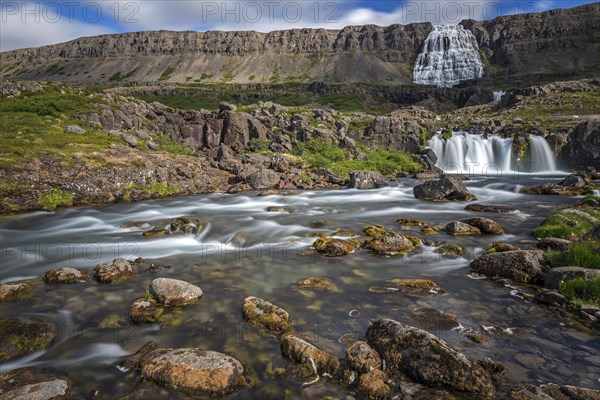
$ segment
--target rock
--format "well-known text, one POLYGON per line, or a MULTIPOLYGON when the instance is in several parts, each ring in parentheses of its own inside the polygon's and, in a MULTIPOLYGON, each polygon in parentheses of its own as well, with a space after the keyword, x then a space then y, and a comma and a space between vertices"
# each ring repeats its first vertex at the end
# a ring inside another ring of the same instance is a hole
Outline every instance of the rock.
POLYGON ((224 101, 219 103, 219 110, 222 111, 230 111, 234 112, 237 111, 237 107, 233 104, 226 102, 225 103, 224 101))
POLYGON ((118 283, 134 277, 136 274, 131 265, 128 261, 122 258, 119 258, 112 261, 97 265, 93 270, 94 279, 101 283, 118 283))
POLYGON ((128 134, 124 134, 124 133, 120 135, 121 140, 122 140, 128 145, 133 148, 139 147, 138 146, 138 141, 135 136, 128 134))
POLYGON ((16 282, 12 282, 0 284, 0 302, 20 300, 28 297, 35 288, 36 286, 32 283, 28 281, 20 281, 16 282))
POLYGON ((448 234, 457 236, 480 235, 481 231, 477 227, 458 221, 454 221, 445 226, 445 230, 448 234))
POLYGON ((470 333, 465 335, 468 339, 476 343, 485 343, 490 341, 491 340, 490 336, 484 334, 478 333, 470 333))
POLYGON ((360 190, 380 188, 389 186, 386 180, 380 173, 369 171, 357 171, 350 174, 350 184, 349 186, 360 190))
POLYGON ((577 175, 573 174, 571 175, 570 175, 559 183, 558 185, 562 186, 573 187, 581 188, 585 186, 586 186, 586 184, 585 179, 577 175))
POLYGON ((122 316, 117 314, 110 314, 101 321, 98 326, 103 329, 113 329, 120 328, 126 325, 127 324, 127 320, 122 316))
POLYGON ((552 383, 540 386, 526 385, 512 393, 512 399, 517 400, 596 400, 600 399, 600 391, 597 390, 571 386, 559 386, 552 383))
POLYGON ((79 126, 77 125, 69 125, 71 126, 67 126, 67 127, 65 130, 66 133, 79 134, 81 135, 86 133, 87 131, 79 126))
POLYGON ((364 373, 368 372, 372 369, 380 369, 382 363, 379 354, 369 346, 366 342, 360 341, 356 341, 346 350, 346 359, 350 368, 359 373, 364 373))
POLYGON ((150 140, 149 142, 148 140, 148 145, 149 149, 156 151, 160 150, 160 146, 156 143, 154 141, 150 140))
POLYGON ((83 270, 72 268, 65 267, 51 270, 46 272, 42 275, 42 279, 45 283, 50 284, 72 283, 79 282, 84 282, 87 280, 88 276, 87 272, 83 270))
POLYGON ((341 256, 354 253, 356 246, 351 242, 346 240, 333 238, 319 238, 313 243, 313 247, 320 253, 332 257, 341 256))
POLYGON ((371 225, 364 228, 363 231, 373 239, 368 241, 365 246, 366 250, 374 252, 381 255, 395 255, 404 253, 412 250, 416 244, 408 237, 386 229, 380 225, 371 225))
POLYGON ((501 205, 481 204, 470 204, 465 207, 465 210, 478 212, 495 213, 507 213, 511 212, 516 211, 516 209, 509 207, 501 205))
POLYGON ((297 283, 298 286, 305 289, 309 288, 314 289, 322 289, 330 291, 338 291, 337 286, 329 278, 321 277, 310 277, 305 279, 298 282, 297 283))
POLYGON ((460 325, 456 320, 456 315, 451 313, 447 313, 431 308, 421 307, 414 309, 411 313, 411 317, 417 324, 420 328, 432 331, 445 331, 454 329, 459 327, 460 325))
POLYGON ((40 317, 18 316, 16 317, 11 317, 0 320, 0 361, 5 361, 37 351, 46 349, 57 334, 55 324, 40 317))
POLYGON ((500 225, 493 221, 489 219, 478 217, 470 218, 461 220, 460 222, 473 226, 479 229, 482 233, 489 234, 494 234, 496 235, 504 233, 503 229, 500 225))
POLYGON ((374 369, 367 372, 359 377, 357 385, 357 391, 361 398, 373 400, 383 400, 388 398, 391 392, 390 388, 386 383, 388 378, 384 372, 378 369, 374 369))
POLYGON ((153 229, 143 233, 143 236, 149 238, 157 238, 171 235, 170 231, 166 229, 153 229))
POLYGON ((541 303, 553 305, 558 305, 560 306, 568 304, 568 299, 563 295, 556 291, 547 289, 539 289, 535 295, 535 299, 541 303))
POLYGON ((532 283, 537 283, 544 279, 550 268, 546 254, 540 250, 521 250, 496 253, 485 254, 474 260, 470 265, 470 271, 485 275, 492 278, 497 277, 512 279, 519 282, 532 283))
POLYGON ((244 318, 251 323, 262 326, 274 332, 286 332, 292 328, 292 320, 288 312, 277 306, 267 301, 254 297, 247 297, 244 301, 243 310, 242 310, 244 318))
POLYGON ((588 269, 577 267, 572 266, 570 267, 559 267, 550 269, 546 276, 546 286, 550 289, 555 290, 559 290, 561 282, 567 281, 573 279, 582 278, 587 281, 595 278, 600 276, 600 269, 588 269))
POLYGON ((563 251, 568 249, 573 243, 572 241, 560 238, 546 237, 548 238, 543 238, 539 240, 537 244, 537 248, 544 250, 550 250, 563 251))
POLYGON ((413 193, 416 199, 431 201, 466 201, 476 199, 475 196, 468 192, 460 178, 456 177, 445 176, 438 180, 434 181, 427 181, 422 184, 418 185, 413 188, 413 193))
POLYGON ((430 148, 426 148, 420 153, 423 159, 429 168, 431 170, 435 169, 438 158, 434 151, 430 148))
POLYGON ((486 358, 478 361, 477 364, 483 368, 492 376, 498 376, 504 373, 506 369, 503 365, 490 359, 491 358, 486 358))
POLYGON ((496 253, 510 251, 515 251, 522 250, 518 247, 504 242, 493 242, 490 248, 487 249, 484 254, 496 253))
POLYGON ((157 322, 162 315, 164 311, 163 307, 159 305, 157 301, 153 298, 140 298, 133 302, 130 308, 130 318, 133 323, 137 324, 148 323, 152 323, 157 322))
POLYGON ((446 387, 458 391, 475 393, 481 396, 490 397, 494 394, 494 388, 489 374, 482 367, 471 361, 463 354, 447 343, 428 332, 387 319, 380 319, 374 321, 370 324, 366 334, 368 342, 386 361, 387 367, 391 374, 404 373, 414 380, 425 385, 433 387, 446 387))
POLYGON ((291 166, 290 162, 289 162, 287 157, 280 155, 276 156, 274 156, 271 161, 270 168, 277 172, 282 173, 288 172, 290 170, 291 166))
POLYGON ((401 288, 407 288, 417 292, 434 293, 434 294, 442 292, 442 289, 434 282, 430 280, 420 279, 395 279, 390 281, 395 285, 401 288))
POLYGON ((464 248, 461 246, 457 244, 444 244, 435 250, 435 253, 444 255, 445 256, 449 258, 457 258, 464 255, 464 248))
POLYGON ((149 290, 153 297, 155 299, 161 304, 168 306, 182 306, 197 302, 202 297, 203 293, 200 288, 187 282, 179 280, 166 278, 156 278, 151 282, 149 290))
POLYGON ((582 240, 591 241, 595 241, 600 242, 600 225, 597 226, 593 228, 582 236, 582 240))
POLYGON ((279 174, 272 170, 268 169, 262 169, 252 174, 247 178, 247 182, 254 190, 258 190, 271 189, 279 182, 280 178, 279 174))
POLYGON ((411 218, 398 218, 395 223, 405 226, 427 226, 430 224, 424 221, 418 220, 411 218))
POLYGON ((168 388, 174 388, 190 394, 209 394, 215 396, 222 396, 244 385, 244 369, 241 363, 232 357, 218 352, 196 348, 159 348, 149 352, 143 356, 139 363, 141 376, 146 379, 168 388))
POLYGON ((567 138, 566 145, 561 151, 560 155, 562 159, 570 163, 572 167, 587 166, 600 166, 600 123, 597 121, 586 121, 578 125, 567 138))
POLYGON ((64 400, 70 398, 72 384, 71 380, 63 376, 55 376, 43 374, 38 368, 23 368, 12 370, 0 375, 0 400, 8 400, 12 399, 27 400, 64 400))
POLYGON ((282 340, 280 345, 282 353, 285 357, 295 362, 305 366, 313 372, 312 362, 314 362, 318 374, 327 373, 334 376, 341 368, 339 361, 334 355, 320 349, 308 342, 294 335, 287 335, 282 340))

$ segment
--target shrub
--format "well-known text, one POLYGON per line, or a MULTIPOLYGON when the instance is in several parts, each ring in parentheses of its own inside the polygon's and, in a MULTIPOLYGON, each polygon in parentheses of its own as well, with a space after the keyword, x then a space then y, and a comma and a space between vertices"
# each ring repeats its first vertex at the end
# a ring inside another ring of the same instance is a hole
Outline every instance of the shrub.
POLYGON ((253 152, 259 153, 262 152, 268 152, 269 150, 270 141, 266 139, 262 139, 254 138, 249 141, 248 148, 253 152))
POLYGON ((50 193, 41 196, 40 200, 42 204, 42 208, 46 211, 53 211, 59 207, 67 207, 73 205, 73 194, 65 190, 53 188, 50 193))

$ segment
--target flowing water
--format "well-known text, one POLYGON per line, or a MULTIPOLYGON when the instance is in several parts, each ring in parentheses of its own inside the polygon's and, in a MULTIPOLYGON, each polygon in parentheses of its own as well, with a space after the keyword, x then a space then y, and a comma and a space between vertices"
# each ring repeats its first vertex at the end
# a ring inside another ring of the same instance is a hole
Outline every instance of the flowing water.
POLYGON ((505 91, 499 90, 501 91, 494 91, 493 93, 493 97, 495 102, 501 100, 503 96, 507 94, 507 92, 505 91))
MULTIPOLYGON (((511 161, 516 157, 512 157, 513 138, 503 138, 498 135, 489 135, 485 137, 481 135, 470 134, 463 132, 456 132, 447 140, 442 138, 440 134, 434 136, 427 144, 439 158, 436 166, 446 171, 466 174, 493 175, 514 173, 516 169, 511 161)), ((530 169, 538 173, 557 173, 556 158, 552 151, 550 146, 544 138, 530 134, 529 148, 531 164, 530 169)))
POLYGON ((98 263, 121 256, 131 259, 143 257, 138 278, 116 285, 101 285, 93 281, 69 285, 42 285, 36 300, 2 304, 0 316, 39 315, 52 319, 61 331, 49 349, 0 365, 2 371, 29 365, 41 365, 69 375, 75 383, 75 398, 84 398, 92 388, 98 389, 104 398, 119 398, 142 384, 135 372, 117 368, 120 358, 151 340, 164 347, 200 347, 228 353, 242 361, 255 385, 231 395, 235 399, 260 398, 259 390, 267 384, 283 388, 290 398, 321 398, 326 395, 342 396, 346 389, 323 378, 315 385, 303 387, 301 379, 274 376, 270 371, 277 367, 289 368, 291 364, 282 357, 276 337, 263 334, 242 320, 241 307, 246 295, 262 297, 286 309, 293 316, 296 332, 308 333, 314 343, 343 359, 348 341, 363 338, 370 319, 386 317, 416 325, 409 315, 412 309, 423 306, 454 313, 465 330, 480 331, 484 325, 505 328, 504 334, 478 346, 465 339, 464 332, 431 330, 475 359, 488 357, 504 364, 508 370, 502 379, 504 390, 519 384, 549 382, 600 388, 598 377, 600 331, 578 321, 567 312, 524 301, 508 288, 489 280, 469 278, 468 261, 480 254, 489 243, 498 239, 528 247, 536 247, 531 233, 558 203, 574 203, 577 199, 522 195, 517 192, 522 185, 542 183, 559 178, 508 175, 503 177, 478 177, 466 183, 481 203, 506 204, 520 210, 509 214, 487 214, 506 228, 506 235, 455 238, 442 233, 428 238, 433 241, 459 243, 467 247, 466 258, 451 259, 435 254, 433 246, 425 246, 404 257, 380 257, 360 251, 344 257, 328 258, 315 255, 309 248, 315 231, 332 234, 341 229, 359 233, 365 225, 377 223, 401 231, 394 221, 399 217, 411 217, 442 224, 475 214, 464 210, 465 202, 431 203, 415 200, 411 191, 417 180, 405 180, 379 190, 306 191, 295 195, 258 197, 254 194, 194 196, 95 208, 68 209, 57 213, 40 212, 1 220, 2 282, 40 276, 45 271, 60 266, 91 268, 98 263), (159 276, 181 279, 200 286, 205 294, 199 303, 165 313, 160 324, 134 326, 127 323, 119 329, 101 329, 97 326, 107 315, 116 314, 127 318, 131 302, 144 295, 151 280, 159 276), (149 227, 119 228, 120 224, 132 221, 155 221, 187 214, 208 223, 198 235, 145 239, 141 233, 149 227), (372 291, 368 288, 393 286, 388 281, 397 278, 422 278, 435 280, 447 293, 435 296, 413 296, 397 292, 372 291), (310 276, 329 276, 339 291, 299 290, 294 283, 310 276), (269 206, 287 207, 287 212, 265 212, 269 206), (156 273, 145 272, 150 261, 160 268, 156 273))
POLYGON ((475 36, 461 25, 443 25, 441 26, 434 26, 423 45, 420 53, 417 58, 413 74, 413 81, 418 84, 433 85, 445 87, 451 87, 465 80, 480 78, 484 75, 484 66, 480 58, 478 45, 475 36))

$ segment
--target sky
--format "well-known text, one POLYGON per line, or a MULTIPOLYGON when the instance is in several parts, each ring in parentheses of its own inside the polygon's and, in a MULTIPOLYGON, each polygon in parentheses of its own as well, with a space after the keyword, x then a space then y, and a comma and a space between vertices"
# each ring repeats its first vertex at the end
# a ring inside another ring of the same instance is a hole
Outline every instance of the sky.
POLYGON ((557 8, 566 8, 596 2, 591 0, 409 0, 381 1, 347 0, 341 1, 319 0, 131 0, 56 0, 20 1, 0 0, 0 51, 39 46, 67 41, 83 36, 151 30, 201 31, 214 30, 252 30, 264 32, 283 29, 318 28, 338 29, 350 25, 376 24, 382 26, 428 21, 437 24, 457 23, 464 19, 484 20, 504 15, 544 11, 557 8))

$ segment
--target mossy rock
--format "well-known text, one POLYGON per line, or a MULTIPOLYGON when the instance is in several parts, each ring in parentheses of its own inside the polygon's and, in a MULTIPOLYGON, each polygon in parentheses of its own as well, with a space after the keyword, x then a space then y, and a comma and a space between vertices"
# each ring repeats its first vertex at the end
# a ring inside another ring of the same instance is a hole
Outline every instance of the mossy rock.
POLYGON ((430 224, 424 221, 418 220, 411 218, 397 218, 396 223, 401 225, 408 226, 425 226, 430 225, 430 224))
POLYGON ((0 302, 22 300, 28 298, 36 287, 32 282, 28 281, 21 281, 17 282, 11 282, 3 284, 0 284, 0 302))
POLYGON ((298 286, 304 289, 322 289, 330 291, 338 292, 339 290, 335 284, 329 278, 323 277, 310 277, 305 279, 298 282, 297 283, 298 286))
POLYGON ((45 349, 48 347, 57 334, 55 325, 51 322, 45 319, 38 317, 21 316, 19 317, 11 317, 0 320, 0 360, 5 361, 37 351, 45 349))

